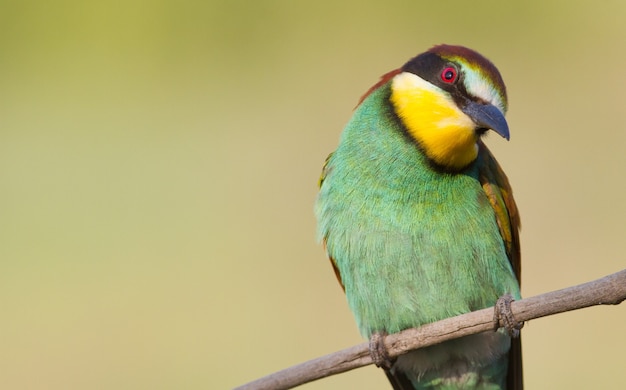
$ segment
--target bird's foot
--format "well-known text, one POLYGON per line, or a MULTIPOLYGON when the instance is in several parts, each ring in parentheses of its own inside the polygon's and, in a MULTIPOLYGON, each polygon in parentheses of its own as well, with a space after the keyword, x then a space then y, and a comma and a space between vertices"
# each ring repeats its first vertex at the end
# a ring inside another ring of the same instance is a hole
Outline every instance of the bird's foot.
POLYGON ((510 337, 514 338, 519 337, 520 331, 524 324, 523 322, 518 322, 515 318, 511 310, 511 304, 514 300, 511 294, 508 293, 498 298, 494 307, 494 327, 496 331, 500 327, 504 327, 507 331, 510 337))
POLYGON ((376 366, 388 370, 392 368, 393 362, 391 359, 384 343, 385 338, 387 333, 383 331, 379 332, 376 332, 371 335, 369 342, 369 349, 372 360, 376 366))

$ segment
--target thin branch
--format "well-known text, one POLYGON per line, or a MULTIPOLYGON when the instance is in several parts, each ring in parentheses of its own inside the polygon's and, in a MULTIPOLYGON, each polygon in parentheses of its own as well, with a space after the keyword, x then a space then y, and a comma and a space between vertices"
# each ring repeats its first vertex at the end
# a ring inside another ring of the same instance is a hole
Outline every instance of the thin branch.
MULTIPOLYGON (((521 322, 596 305, 617 305, 626 299, 626 269, 594 281, 513 302, 511 308, 516 320, 521 322)), ((289 389, 322 378, 372 364, 367 343, 363 343, 283 370, 238 387, 234 390, 276 390, 289 389)), ((494 308, 491 307, 424 325, 418 328, 413 328, 385 337, 385 344, 390 356, 395 357, 412 350, 440 343, 445 341, 486 331, 494 330, 494 308)))

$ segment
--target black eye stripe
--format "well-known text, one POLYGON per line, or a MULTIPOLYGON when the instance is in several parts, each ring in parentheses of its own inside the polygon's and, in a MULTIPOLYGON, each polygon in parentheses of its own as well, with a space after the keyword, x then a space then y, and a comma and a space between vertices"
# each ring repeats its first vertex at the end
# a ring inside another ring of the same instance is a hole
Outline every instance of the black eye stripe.
POLYGON ((440 45, 411 59, 401 67, 399 71, 412 73, 447 92, 455 101, 460 108, 467 105, 469 101, 482 101, 482 99, 469 93, 465 85, 465 75, 462 66, 453 59, 458 58, 461 63, 467 63, 480 69, 481 77, 485 77, 490 84, 496 89, 496 94, 500 101, 502 106, 506 108, 506 88, 499 72, 490 61, 478 53, 466 48, 458 46, 440 45), (450 82, 449 75, 443 73, 449 66, 456 71, 456 75, 450 82))
POLYGON ((455 101, 459 107, 465 107, 471 98, 468 93, 463 82, 464 76, 458 65, 442 58, 434 53, 426 52, 412 59, 402 67, 402 71, 413 73, 425 80, 448 92, 455 101), (451 80, 445 79, 448 70, 455 73, 451 80))
POLYGON ((427 52, 412 59, 403 66, 402 70, 415 74, 435 85, 445 90, 450 91, 454 84, 448 80, 443 78, 444 76, 443 71, 449 69, 455 73, 454 78, 457 83, 461 76, 457 66, 433 53, 427 52))

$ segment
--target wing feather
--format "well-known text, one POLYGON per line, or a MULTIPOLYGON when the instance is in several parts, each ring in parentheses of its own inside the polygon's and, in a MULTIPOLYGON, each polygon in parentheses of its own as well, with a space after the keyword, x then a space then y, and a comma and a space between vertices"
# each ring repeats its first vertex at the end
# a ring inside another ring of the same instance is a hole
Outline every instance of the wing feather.
POLYGON ((512 190, 507 177, 500 166, 486 146, 481 141, 479 145, 480 150, 479 155, 482 160, 480 166, 480 182, 495 212, 496 218, 505 246, 508 257, 519 283, 521 284, 521 259, 519 237, 519 231, 521 227, 518 210, 512 194, 512 190))
MULTIPOLYGON (((495 212, 497 223, 504 242, 508 257, 518 281, 521 285, 521 259, 519 233, 521 225, 518 210, 512 194, 512 190, 507 177, 500 166, 486 146, 480 141, 479 146, 479 155, 482 160, 480 164, 480 182, 495 212)), ((509 363, 507 377, 507 390, 523 390, 523 378, 521 344, 521 336, 511 340, 511 347, 509 351, 509 363)))
MULTIPOLYGON (((329 162, 333 154, 334 153, 330 153, 326 159, 323 167, 322 172, 318 181, 318 186, 321 188, 326 177, 329 172, 330 172, 331 168, 329 165, 329 162)), ((345 287, 341 278, 340 272, 334 259, 329 255, 329 259, 333 268, 336 277, 339 283, 344 291, 345 293, 345 287)), ((323 243, 326 250, 326 237, 323 237, 323 243)))

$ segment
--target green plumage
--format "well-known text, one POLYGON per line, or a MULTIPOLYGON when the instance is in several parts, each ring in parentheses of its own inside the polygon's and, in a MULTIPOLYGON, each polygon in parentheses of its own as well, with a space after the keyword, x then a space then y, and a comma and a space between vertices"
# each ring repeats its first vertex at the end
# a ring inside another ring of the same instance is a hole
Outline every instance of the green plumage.
MULTIPOLYGON (((486 148, 482 148, 478 159, 460 173, 447 173, 433 166, 403 128, 390 103, 390 82, 374 90, 359 106, 343 132, 339 146, 326 163, 316 207, 319 237, 325 241, 328 253, 336 268, 362 335, 368 338, 374 331, 391 333, 493 305, 499 297, 508 292, 519 299, 519 286, 507 254, 507 249, 497 222, 494 208, 481 183, 486 164, 496 164, 486 148)), ((497 332, 485 339, 480 337, 456 340, 403 356, 393 369, 403 370, 416 388, 503 388, 506 375, 506 363, 510 340, 504 333, 497 332)))

